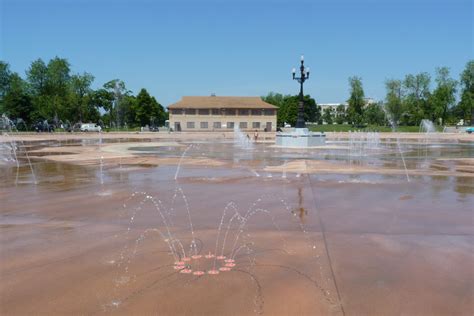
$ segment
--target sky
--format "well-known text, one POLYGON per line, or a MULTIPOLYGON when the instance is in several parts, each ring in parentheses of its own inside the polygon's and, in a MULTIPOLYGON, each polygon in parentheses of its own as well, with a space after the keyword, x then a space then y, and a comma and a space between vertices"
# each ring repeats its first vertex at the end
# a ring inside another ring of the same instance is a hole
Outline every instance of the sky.
POLYGON ((263 96, 272 91, 287 94, 298 94, 298 84, 291 79, 291 69, 299 65, 300 54, 304 54, 306 65, 311 68, 311 77, 305 84, 305 94, 310 94, 319 103, 340 103, 348 99, 349 90, 348 77, 361 76, 366 96, 381 100, 385 97, 385 81, 392 78, 401 79, 408 73, 428 72, 434 77, 436 67, 448 66, 454 79, 458 79, 468 60, 474 59, 473 0, 467 0, 201 0, 114 0, 0 0, 0 59, 9 63, 12 70, 23 76, 32 61, 41 58, 46 61, 56 56, 68 59, 73 73, 89 72, 95 76, 93 87, 98 88, 108 81, 117 78, 121 79, 134 94, 144 87, 165 107, 186 95, 263 96))

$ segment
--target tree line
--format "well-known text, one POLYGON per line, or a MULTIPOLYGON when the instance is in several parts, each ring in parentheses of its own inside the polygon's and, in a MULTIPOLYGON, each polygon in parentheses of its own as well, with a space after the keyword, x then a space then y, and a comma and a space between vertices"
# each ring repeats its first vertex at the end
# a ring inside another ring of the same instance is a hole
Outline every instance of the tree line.
MULTIPOLYGON (((162 126, 168 117, 168 113, 158 101, 143 88, 134 96, 122 80, 116 79, 107 82, 97 89, 91 89, 95 77, 89 73, 72 73, 68 60, 56 57, 46 63, 41 59, 34 60, 25 73, 25 78, 11 71, 8 63, 0 60, 0 114, 4 113, 13 120, 24 122, 23 126, 29 126, 38 121, 46 120, 58 126, 62 122, 96 122, 109 127, 162 126)), ((355 126, 372 125, 419 125, 422 119, 429 119, 439 125, 457 124, 460 120, 474 125, 474 60, 470 60, 466 65, 458 80, 451 78, 448 67, 437 67, 432 90, 432 79, 429 73, 408 74, 402 79, 390 79, 385 82, 386 96, 384 101, 367 103, 361 77, 354 76, 349 78, 349 96, 346 106, 342 104, 335 108, 322 109, 310 95, 304 95, 305 109, 305 121, 320 124, 347 123, 355 126)), ((269 93, 263 100, 278 107, 277 125, 282 126, 287 122, 294 127, 297 117, 298 95, 283 95, 279 93, 269 93)))
MULTIPOLYGON (((322 110, 310 95, 305 95, 305 118, 307 122, 331 124, 335 123, 340 124, 346 123, 354 126, 375 125, 396 125, 415 126, 420 124, 421 120, 428 119, 439 125, 456 124, 462 120, 465 124, 474 124, 474 60, 470 60, 466 65, 458 81, 450 77, 449 69, 445 67, 437 67, 434 81, 435 85, 432 90, 432 79, 429 73, 408 74, 402 79, 390 79, 385 81, 386 91, 385 100, 377 102, 368 102, 364 92, 362 78, 355 76, 349 78, 349 96, 346 107, 343 103, 335 108, 329 107, 322 110)), ((280 94, 271 92, 261 99, 279 107, 278 116, 278 125, 281 126, 285 123, 296 125, 298 96, 280 94)))
POLYGON ((8 63, 0 60, 0 114, 6 114, 10 119, 17 121, 17 127, 30 126, 36 122, 46 120, 51 124, 59 125, 67 122, 71 124, 85 122, 95 122, 107 127, 135 127, 148 125, 162 126, 169 115, 160 103, 144 89, 141 89, 137 95, 133 95, 122 80, 116 79, 106 82, 101 88, 93 90, 92 85, 95 77, 89 73, 72 73, 70 65, 67 59, 56 57, 46 63, 41 59, 34 60, 25 72, 26 76, 22 78, 18 73, 11 71, 8 63))

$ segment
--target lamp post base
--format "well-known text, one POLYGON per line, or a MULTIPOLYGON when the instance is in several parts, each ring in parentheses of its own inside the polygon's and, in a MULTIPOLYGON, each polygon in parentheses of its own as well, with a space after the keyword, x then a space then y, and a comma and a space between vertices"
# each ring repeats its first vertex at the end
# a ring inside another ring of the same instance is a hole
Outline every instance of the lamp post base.
POLYGON ((326 136, 324 133, 316 132, 311 132, 306 128, 295 128, 290 131, 280 132, 276 134, 276 145, 282 147, 303 148, 307 148, 320 146, 325 145, 325 140, 326 136))
POLYGON ((306 125, 304 120, 297 120, 295 127, 295 128, 299 129, 303 129, 306 128, 306 125))

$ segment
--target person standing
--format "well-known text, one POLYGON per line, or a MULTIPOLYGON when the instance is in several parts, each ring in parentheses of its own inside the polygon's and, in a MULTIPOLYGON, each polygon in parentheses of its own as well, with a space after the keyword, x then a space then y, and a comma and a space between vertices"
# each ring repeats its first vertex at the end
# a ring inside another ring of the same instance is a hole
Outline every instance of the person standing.
POLYGON ((259 134, 258 136, 258 132, 259 131, 255 130, 254 137, 254 141, 257 142, 258 138, 259 134))

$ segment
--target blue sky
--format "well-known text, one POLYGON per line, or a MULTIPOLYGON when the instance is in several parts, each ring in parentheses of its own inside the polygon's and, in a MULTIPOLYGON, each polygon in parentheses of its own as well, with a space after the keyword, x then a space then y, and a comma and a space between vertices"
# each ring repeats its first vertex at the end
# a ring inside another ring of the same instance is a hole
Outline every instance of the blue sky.
POLYGON ((291 80, 291 68, 298 65, 300 53, 304 53, 306 62, 313 72, 305 87, 305 92, 311 94, 320 103, 345 101, 348 97, 348 77, 354 75, 362 76, 366 96, 383 99, 385 95, 384 81, 389 78, 403 78, 405 74, 425 71, 433 74, 437 66, 448 66, 456 80, 468 60, 474 58, 473 41, 473 5, 471 0, 315 0, 311 1, 269 0, 176 0, 170 1, 132 0, 0 0, 0 59, 8 62, 13 70, 23 75, 31 62, 38 58, 48 60, 55 56, 67 58, 71 64, 73 72, 91 72, 95 77, 94 88, 116 77, 124 80, 128 88, 136 94, 143 86, 165 106, 177 101, 184 95, 265 95, 271 91, 286 93, 298 93, 298 85, 291 80))

